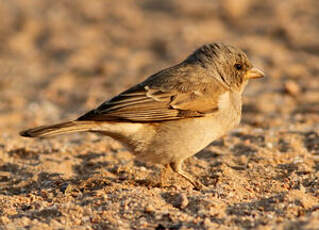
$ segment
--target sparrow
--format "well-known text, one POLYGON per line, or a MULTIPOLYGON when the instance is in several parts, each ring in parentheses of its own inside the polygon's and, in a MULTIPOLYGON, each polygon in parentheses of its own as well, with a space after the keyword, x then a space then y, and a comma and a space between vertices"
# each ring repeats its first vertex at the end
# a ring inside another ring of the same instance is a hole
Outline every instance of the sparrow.
POLYGON ((241 49, 221 43, 212 43, 204 45, 195 51, 182 62, 152 75, 142 82, 130 88, 76 119, 52 125, 42 126, 22 131, 20 135, 26 137, 46 137, 60 134, 89 131, 106 135, 120 142, 134 154, 138 160, 160 164, 167 166, 190 182, 196 189, 201 189, 203 185, 182 169, 183 161, 192 156, 223 135, 238 125, 241 119, 242 95, 245 87, 250 79, 264 78, 264 73, 252 65, 247 56, 241 49))

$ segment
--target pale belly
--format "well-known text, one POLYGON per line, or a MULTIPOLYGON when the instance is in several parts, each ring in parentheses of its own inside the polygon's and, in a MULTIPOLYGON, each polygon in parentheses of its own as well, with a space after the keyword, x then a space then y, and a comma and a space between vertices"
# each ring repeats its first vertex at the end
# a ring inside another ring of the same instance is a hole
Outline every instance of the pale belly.
POLYGON ((199 118, 187 119, 162 123, 158 128, 149 145, 142 151, 137 153, 137 157, 141 160, 164 164, 183 160, 195 154, 204 148, 212 142, 223 135, 236 126, 239 122, 240 117, 236 118, 227 114, 217 114, 217 115, 199 118))

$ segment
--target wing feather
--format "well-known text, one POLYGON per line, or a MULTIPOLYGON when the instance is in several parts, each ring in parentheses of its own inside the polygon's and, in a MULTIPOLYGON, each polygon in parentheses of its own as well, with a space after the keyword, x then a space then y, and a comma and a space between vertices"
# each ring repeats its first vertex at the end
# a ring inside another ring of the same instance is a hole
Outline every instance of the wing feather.
POLYGON ((194 117, 199 117, 218 111, 218 102, 219 96, 227 90, 215 79, 212 76, 208 82, 206 77, 205 82, 201 82, 200 76, 193 76, 193 69, 178 67, 164 70, 150 77, 143 82, 118 95, 110 100, 105 102, 97 108, 78 118, 78 120, 118 121, 149 122, 156 122, 194 117))

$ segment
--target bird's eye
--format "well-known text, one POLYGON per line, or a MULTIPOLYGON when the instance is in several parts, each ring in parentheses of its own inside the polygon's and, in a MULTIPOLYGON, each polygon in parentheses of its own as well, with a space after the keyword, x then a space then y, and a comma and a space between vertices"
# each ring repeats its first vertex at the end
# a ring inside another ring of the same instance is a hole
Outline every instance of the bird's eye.
POLYGON ((241 70, 242 69, 242 65, 240 64, 235 64, 234 66, 237 70, 241 70))

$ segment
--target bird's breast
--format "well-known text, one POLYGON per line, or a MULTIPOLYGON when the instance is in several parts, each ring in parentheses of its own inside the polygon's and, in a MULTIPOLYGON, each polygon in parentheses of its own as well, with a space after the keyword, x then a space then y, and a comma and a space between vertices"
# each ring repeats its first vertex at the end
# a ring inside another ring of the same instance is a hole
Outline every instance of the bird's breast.
POLYGON ((231 129, 235 127, 235 126, 239 124, 241 117, 242 98, 240 93, 232 92, 228 91, 220 96, 219 98, 218 105, 219 115, 218 115, 225 125, 225 128, 231 129))

